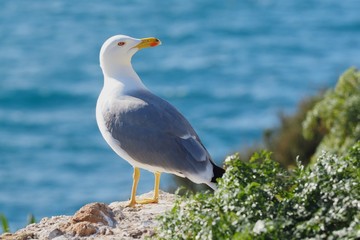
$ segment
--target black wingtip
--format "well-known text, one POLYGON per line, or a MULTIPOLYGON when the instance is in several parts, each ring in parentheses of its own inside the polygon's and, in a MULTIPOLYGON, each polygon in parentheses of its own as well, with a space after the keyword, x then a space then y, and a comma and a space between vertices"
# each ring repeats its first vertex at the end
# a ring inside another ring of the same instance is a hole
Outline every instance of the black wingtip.
POLYGON ((221 178, 225 172, 225 170, 223 168, 219 167, 213 163, 212 162, 213 167, 213 171, 214 175, 212 179, 211 178, 211 182, 216 183, 216 180, 217 178, 221 178))

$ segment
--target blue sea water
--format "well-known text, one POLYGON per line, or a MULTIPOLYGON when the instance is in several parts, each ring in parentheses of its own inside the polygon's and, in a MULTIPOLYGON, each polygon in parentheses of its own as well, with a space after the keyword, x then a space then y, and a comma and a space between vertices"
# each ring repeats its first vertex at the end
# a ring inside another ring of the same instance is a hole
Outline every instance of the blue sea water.
MULTIPOLYGON (((7 216, 13 230, 24 226, 27 213, 32 213, 38 218, 55 215, 72 214, 82 205, 93 201, 109 202, 129 199, 132 167, 113 153, 102 138, 97 128, 95 117, 95 103, 102 86, 102 76, 98 60, 99 48, 108 37, 120 33, 139 38, 153 36, 162 40, 163 46, 141 51, 132 59, 134 67, 147 86, 154 92, 175 105, 191 122, 215 160, 220 163, 226 155, 261 140, 262 131, 277 124, 278 111, 293 112, 300 100, 316 93, 319 89, 334 86, 339 75, 350 66, 360 66, 360 0, 297 1, 276 0, 174 1, 140 1, 66 0, 40 1, 2 0, 0 4, 0 212, 7 216)), ((138 191, 142 193, 152 190, 153 175, 143 170, 138 191)), ((165 189, 174 184, 170 176, 165 175, 160 186, 165 189)))

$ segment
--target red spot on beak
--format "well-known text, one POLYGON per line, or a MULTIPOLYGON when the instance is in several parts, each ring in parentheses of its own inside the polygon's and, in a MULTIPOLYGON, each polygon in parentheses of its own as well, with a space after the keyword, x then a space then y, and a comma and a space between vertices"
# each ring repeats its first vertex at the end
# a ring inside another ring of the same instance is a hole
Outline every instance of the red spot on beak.
POLYGON ((152 47, 154 47, 160 44, 157 42, 152 42, 154 43, 150 43, 151 48, 152 47))
POLYGON ((150 43, 149 45, 152 47, 158 46, 160 44, 160 40, 156 39, 155 40, 155 41, 150 43))

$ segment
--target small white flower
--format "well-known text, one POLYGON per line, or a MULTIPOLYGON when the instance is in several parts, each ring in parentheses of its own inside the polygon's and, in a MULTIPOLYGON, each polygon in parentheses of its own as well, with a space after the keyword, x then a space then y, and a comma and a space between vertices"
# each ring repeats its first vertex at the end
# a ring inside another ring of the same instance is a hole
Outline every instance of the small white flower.
POLYGON ((258 220, 255 224, 254 229, 253 227, 253 232, 257 234, 259 234, 263 232, 266 232, 265 223, 263 220, 258 220))

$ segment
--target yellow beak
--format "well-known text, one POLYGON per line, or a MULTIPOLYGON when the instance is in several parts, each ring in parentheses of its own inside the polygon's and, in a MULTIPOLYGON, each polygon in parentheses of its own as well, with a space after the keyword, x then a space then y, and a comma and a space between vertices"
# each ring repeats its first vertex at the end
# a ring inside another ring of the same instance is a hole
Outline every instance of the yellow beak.
POLYGON ((152 37, 148 38, 144 38, 140 40, 142 41, 133 48, 138 48, 139 50, 145 48, 151 47, 155 47, 161 44, 161 41, 159 39, 152 37))

